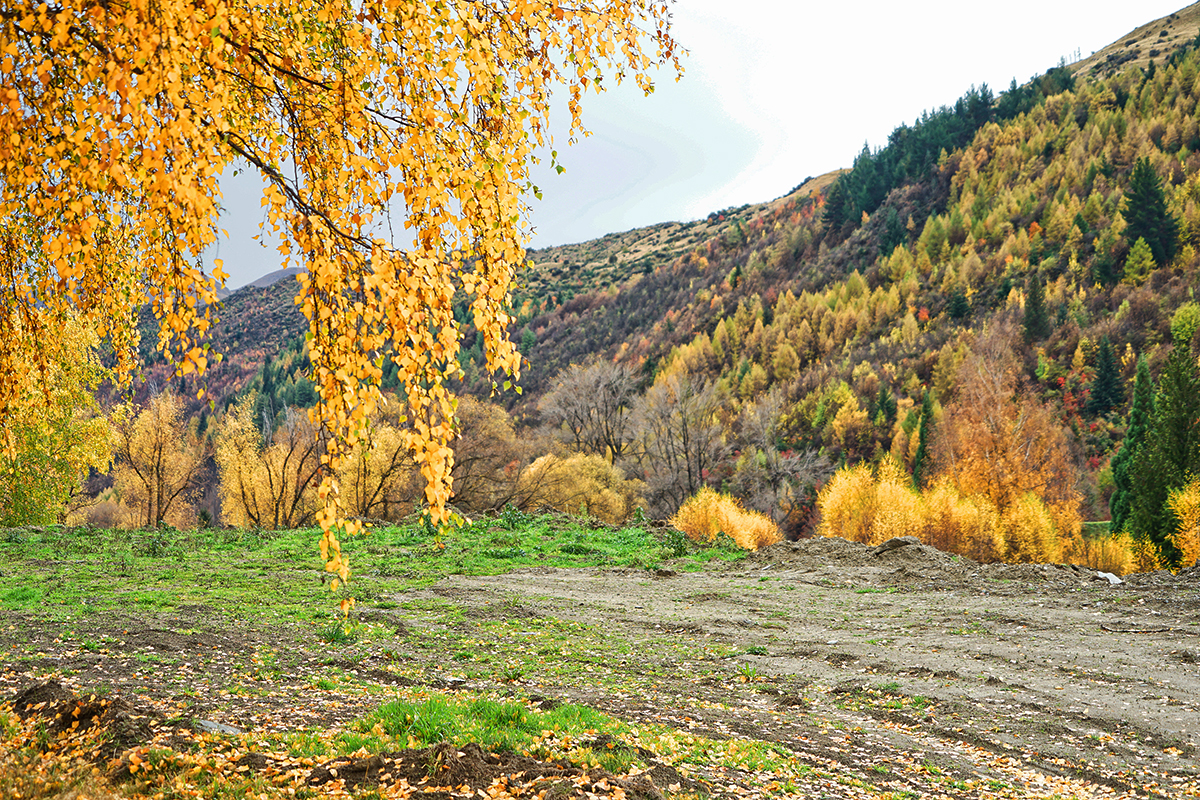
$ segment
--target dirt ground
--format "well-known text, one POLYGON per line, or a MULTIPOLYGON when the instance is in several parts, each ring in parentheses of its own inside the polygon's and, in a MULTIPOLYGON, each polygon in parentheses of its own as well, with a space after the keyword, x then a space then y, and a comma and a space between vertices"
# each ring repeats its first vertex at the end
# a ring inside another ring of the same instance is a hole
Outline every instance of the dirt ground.
MULTIPOLYGON (((1200 796, 1200 569, 1114 578, 1078 567, 1047 565, 980 565, 908 540, 872 549, 837 539, 816 539, 768 547, 739 562, 701 571, 528 569, 491 577, 452 576, 427 589, 395 593, 391 607, 363 614, 409 643, 441 631, 477 637, 479 620, 568 620, 600 632, 601 645, 573 655, 570 669, 456 678, 450 653, 434 648, 371 647, 340 663, 310 634, 283 626, 240 627, 209 607, 180 608, 159 618, 110 616, 94 619, 92 634, 111 644, 98 650, 82 649, 61 624, 32 613, 8 614, 1 629, 0 699, 52 673, 77 690, 101 686, 165 718, 257 731, 340 724, 375 707, 397 683, 498 690, 544 702, 580 702, 625 719, 667 724, 718 738, 738 736, 777 743, 813 767, 812 784, 796 786, 803 796, 984 796, 976 787, 991 786, 988 796, 1200 796), (333 666, 357 677, 358 683, 314 692, 314 683, 333 666), (462 610, 457 622, 439 622, 405 608, 439 606, 462 610)), ((696 768, 688 777, 711 794, 746 795, 748 782, 736 769, 696 768)))

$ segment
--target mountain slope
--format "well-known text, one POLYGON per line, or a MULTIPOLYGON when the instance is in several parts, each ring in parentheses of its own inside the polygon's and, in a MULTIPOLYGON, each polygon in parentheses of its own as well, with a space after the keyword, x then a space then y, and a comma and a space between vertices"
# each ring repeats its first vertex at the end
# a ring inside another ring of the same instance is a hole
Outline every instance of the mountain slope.
POLYGON ((1200 2, 1186 7, 1175 13, 1138 27, 1108 46, 1070 65, 1071 70, 1079 77, 1091 79, 1107 78, 1126 68, 1145 69, 1153 59, 1160 63, 1167 55, 1196 38, 1200 31, 1200 2))
MULTIPOLYGON (((1170 317, 1194 295, 1200 263, 1200 61, 1192 34, 1200 14, 1194 6, 1138 30, 1181 45, 1142 70, 1107 57, 1129 51, 1128 36, 1083 66, 1055 68, 1026 85, 993 96, 984 86, 894 132, 884 148, 863 151, 849 170, 809 181, 776 201, 717 212, 702 221, 656 225, 583 243, 534 251, 514 293, 513 336, 530 362, 522 375, 523 394, 500 397, 528 424, 540 421, 539 400, 569 365, 599 359, 635 369, 643 390, 667 375, 682 375, 710 387, 720 401, 719 423, 729 450, 704 479, 719 486, 743 469, 741 421, 772 391, 781 405, 771 443, 782 451, 819 451, 831 462, 875 462, 890 452, 907 469, 921 462, 920 407, 928 395, 932 413, 958 400, 962 364, 989 347, 1013 362, 1013 400, 1049 409, 1066 442, 1077 485, 1093 517, 1105 515, 1106 464, 1121 440, 1128 384, 1139 354, 1156 370, 1170 348, 1170 317), (1155 263, 1137 245, 1142 189, 1132 187, 1139 163, 1175 227, 1155 263), (1106 340, 1117 364, 1115 403, 1099 404, 1091 398, 1106 340)), ((224 303, 214 345, 230 354, 210 378, 219 399, 254 380, 255 365, 304 332, 286 281, 263 289, 244 289, 224 303)), ((487 397, 492 386, 473 329, 464 328, 461 391, 487 397)), ((298 355, 286 359, 293 371, 304 363, 298 355)))

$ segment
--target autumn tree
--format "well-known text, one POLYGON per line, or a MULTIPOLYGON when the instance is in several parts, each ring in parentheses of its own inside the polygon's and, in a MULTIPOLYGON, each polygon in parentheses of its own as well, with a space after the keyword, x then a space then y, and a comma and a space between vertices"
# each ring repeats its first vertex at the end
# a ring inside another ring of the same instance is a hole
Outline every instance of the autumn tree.
POLYGON ((123 504, 133 509, 137 522, 150 528, 168 520, 185 520, 190 506, 190 494, 195 488, 195 481, 205 461, 206 447, 187 426, 181 399, 169 391, 153 396, 145 408, 135 414, 130 408, 118 413, 113 430, 113 451, 117 459, 114 471, 115 484, 123 504))
POLYGON ((551 90, 564 86, 572 138, 581 132, 581 98, 586 87, 600 87, 609 69, 651 91, 650 66, 678 63, 666 2, 488 4, 461 0, 251 3, 243 1, 55 4, 18 0, 0 11, 0 82, 6 93, 0 111, 0 328, 0 419, 6 422, 36 376, 18 365, 46 363, 41 343, 64 308, 76 308, 83 324, 111 341, 120 376, 129 376, 136 352, 135 310, 150 301, 160 324, 160 348, 186 374, 204 370, 212 356, 202 345, 223 273, 219 262, 207 273, 201 255, 216 239, 219 202, 217 178, 224 170, 247 166, 264 178, 264 226, 282 236, 284 253, 306 268, 296 301, 309 320, 309 351, 328 463, 318 490, 326 567, 346 577, 338 536, 358 528, 341 520, 336 468, 379 403, 382 361, 392 359, 408 405, 408 446, 426 478, 426 500, 439 521, 452 483, 453 400, 443 383, 458 372, 460 325, 452 310, 461 291, 483 338, 487 369, 517 375, 520 358, 507 337, 509 289, 528 231, 529 163, 547 143, 551 90))
POLYGON ((455 441, 454 487, 454 504, 465 511, 477 512, 499 508, 518 499, 518 480, 522 469, 531 459, 528 454, 529 433, 518 436, 511 417, 502 407, 467 396, 461 396, 457 410, 457 427, 458 437, 455 441))
POLYGON ((937 474, 952 482, 962 495, 984 495, 1003 518, 1011 512, 1026 520, 1032 506, 1023 499, 1030 494, 1046 507, 1057 538, 1068 543, 1080 534, 1081 524, 1075 467, 1071 462, 1066 435, 1051 411, 1020 385, 1020 366, 1012 348, 1013 331, 1003 324, 994 323, 960 367, 957 398, 948 406, 936 438, 935 461, 937 474))
POLYGON ((642 502, 641 496, 645 486, 641 481, 627 479, 622 469, 611 464, 602 456, 596 454, 574 453, 564 458, 548 453, 534 461, 520 476, 519 483, 524 505, 533 508, 547 507, 566 513, 582 513, 612 524, 619 524, 625 521, 642 502))
POLYGON ((414 502, 422 493, 415 490, 416 465, 411 455, 407 433, 404 429, 402 405, 393 397, 388 397, 364 423, 354 446, 342 461, 337 476, 347 512, 356 516, 396 521, 413 510, 414 502))
MULTIPOLYGON (((107 372, 100 363, 95 333, 69 320, 47 344, 48 358, 44 374, 45 382, 40 385, 26 385, 24 395, 16 403, 4 427, 0 447, 0 527, 61 522, 70 499, 77 493, 91 468, 107 471, 110 460, 109 423, 92 394, 107 372)), ((26 369, 37 370, 31 363, 26 369)))
POLYGON ((1125 262, 1122 281, 1128 285, 1139 286, 1145 282, 1156 267, 1152 250, 1144 237, 1138 237, 1130 249, 1125 262))
POLYGON ((258 406, 257 394, 249 393, 227 411, 217 425, 214 443, 223 521, 227 524, 242 527, 252 526, 272 530, 293 528, 312 523, 316 508, 316 491, 320 461, 319 444, 315 426, 304 411, 292 408, 284 410, 282 424, 275 429, 262 426, 255 410, 258 406))

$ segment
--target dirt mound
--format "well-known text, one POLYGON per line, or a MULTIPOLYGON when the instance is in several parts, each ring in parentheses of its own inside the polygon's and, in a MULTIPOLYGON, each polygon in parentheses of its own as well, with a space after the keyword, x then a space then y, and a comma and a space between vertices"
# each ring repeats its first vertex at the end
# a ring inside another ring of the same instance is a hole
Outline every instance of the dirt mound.
MULTIPOLYGON (((671 767, 660 763, 643 774, 619 776, 601 769, 582 769, 565 760, 545 761, 508 752, 490 752, 471 742, 460 748, 445 742, 429 747, 363 756, 340 757, 312 768, 298 786, 354 789, 406 785, 420 790, 424 800, 452 800, 463 795, 464 787, 484 795, 492 787, 503 786, 514 796, 538 795, 557 800, 612 797, 633 800, 664 800, 656 779, 665 785, 690 783, 671 767)), ((28 686, 9 702, 20 718, 43 717, 48 732, 72 740, 77 734, 87 760, 97 766, 107 765, 106 778, 117 785, 131 778, 148 744, 168 747, 192 744, 170 737, 171 728, 152 716, 135 712, 127 702, 115 697, 80 696, 53 680, 28 686)), ((229 763, 236 774, 255 773, 266 777, 304 773, 297 758, 252 751, 229 763)), ((600 747, 627 747, 607 736, 588 744, 600 747)), ((656 762, 654 753, 638 750, 645 759, 656 762)))
POLYGON ((147 743, 153 738, 152 717, 136 711, 122 699, 101 697, 93 694, 81 698, 56 681, 50 680, 29 687, 22 691, 11 701, 14 710, 23 720, 35 715, 46 718, 48 731, 55 735, 68 731, 84 733, 98 727, 108 733, 96 754, 98 759, 108 758, 125 750, 147 743))
POLYGON ((491 753, 473 742, 458 748, 445 742, 430 747, 358 758, 346 757, 335 759, 315 768, 307 779, 308 786, 317 787, 339 781, 348 789, 405 783, 421 790, 422 796, 431 800, 448 800, 465 787, 482 792, 498 783, 511 788, 520 785, 522 795, 541 793, 554 798, 609 796, 620 790, 625 796, 637 800, 662 800, 662 794, 651 778, 643 775, 620 777, 599 769, 583 770, 565 761, 548 762, 510 753, 491 753))
POLYGON ((875 546, 861 544, 834 537, 819 537, 793 542, 783 542, 759 549, 731 569, 781 570, 814 574, 815 581, 834 582, 850 576, 859 582, 872 582, 903 588, 959 588, 971 585, 995 588, 995 584, 1011 584, 1025 588, 1068 589, 1092 582, 1124 583, 1141 588, 1165 588, 1200 587, 1200 565, 1174 573, 1164 570, 1118 577, 1091 568, 1072 564, 1024 564, 980 563, 969 558, 941 551, 910 536, 894 538, 875 546))

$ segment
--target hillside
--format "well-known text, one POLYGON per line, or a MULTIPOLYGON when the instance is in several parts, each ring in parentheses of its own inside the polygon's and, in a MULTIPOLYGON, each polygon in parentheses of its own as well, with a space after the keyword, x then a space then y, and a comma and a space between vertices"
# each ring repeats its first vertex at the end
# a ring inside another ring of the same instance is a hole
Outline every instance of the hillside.
MULTIPOLYGON (((520 471, 546 452, 579 449, 606 458, 645 483, 652 512, 666 515, 703 482, 739 492, 747 503, 792 518, 793 531, 807 530, 814 488, 828 472, 788 473, 802 453, 827 466, 879 462, 889 454, 911 474, 946 469, 945 436, 925 429, 972 417, 964 370, 980 360, 1005 377, 987 402, 1036 414, 1057 456, 1053 468, 1060 495, 1083 503, 1059 522, 1078 532, 1078 518, 1106 519, 1113 482, 1110 460, 1122 445, 1136 362, 1144 355, 1152 375, 1161 375, 1171 349, 1171 319, 1193 296, 1200 259, 1200 58, 1195 47, 1200 8, 1193 6, 1143 27, 1079 64, 1058 67, 997 94, 983 85, 893 131, 884 147, 864 150, 847 170, 809 180, 775 201, 719 211, 691 223, 665 223, 577 244, 531 251, 532 267, 518 277, 510 333, 529 361, 520 381, 524 392, 493 396, 475 331, 466 324, 460 361, 466 373, 458 391, 508 407, 500 426, 526 426, 494 459, 513 473, 499 480, 509 488, 479 503, 536 500, 515 490, 520 471), (651 464, 650 390, 675 377, 702 388, 713 405, 704 420, 717 431, 703 464, 688 465, 686 487, 663 487, 672 468, 651 464), (633 388, 614 406, 622 424, 590 444, 544 401, 571 365, 599 361, 633 373, 633 388), (770 406, 770 424, 752 435, 751 419, 770 406), (1142 69, 1125 55, 1136 51, 1148 59, 1142 69)), ((286 282, 236 292, 223 304, 213 346, 229 355, 208 379, 218 403, 249 384, 273 388, 272 408, 300 393, 303 325, 286 282), (286 349, 285 356, 259 375, 265 357, 286 349)), ((492 432, 474 442, 510 441, 492 432)))
POLYGON ((837 178, 837 172, 806 180, 786 195, 773 201, 714 211, 704 219, 685 223, 669 222, 609 235, 587 242, 533 249, 528 254, 531 266, 518 276, 518 312, 525 306, 525 299, 531 299, 531 306, 558 294, 569 297, 592 290, 609 290, 670 263, 710 239, 721 236, 730 228, 768 213, 795 199, 826 188, 837 178))
POLYGON ((1076 76, 1089 79, 1100 79, 1112 77, 1119 71, 1128 68, 1146 69, 1152 59, 1160 62, 1171 53, 1188 42, 1195 39, 1200 32, 1200 3, 1195 3, 1175 13, 1138 27, 1108 46, 1070 65, 1076 76))

